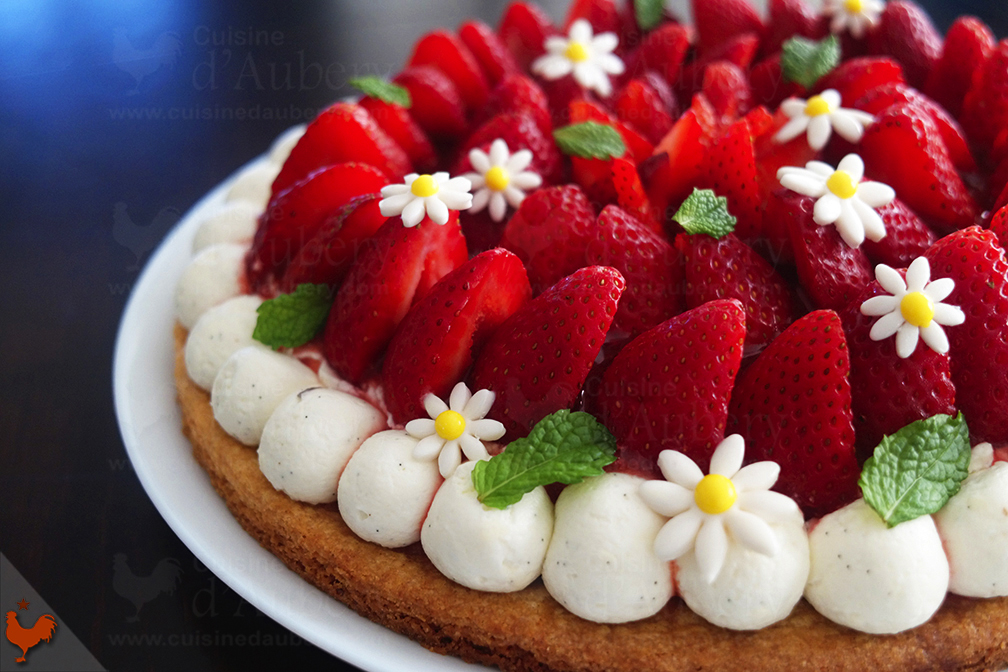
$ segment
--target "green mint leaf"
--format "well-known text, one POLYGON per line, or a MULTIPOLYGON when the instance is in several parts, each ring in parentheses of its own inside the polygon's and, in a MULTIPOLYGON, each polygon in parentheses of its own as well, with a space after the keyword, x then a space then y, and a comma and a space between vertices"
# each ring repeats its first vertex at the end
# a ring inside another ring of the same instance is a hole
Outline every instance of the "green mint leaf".
POLYGON ((503 452, 486 461, 477 462, 472 473, 472 480, 480 501, 486 506, 502 509, 521 500, 524 494, 539 486, 558 482, 568 484, 579 482, 587 477, 602 474, 603 468, 615 460, 616 441, 610 432, 589 413, 560 410, 544 418, 535 425, 528 436, 511 442, 503 452))
POLYGON ((585 158, 608 159, 622 156, 626 151, 626 147, 618 131, 610 125, 589 121, 556 129, 553 134, 559 148, 566 154, 585 158))
POLYGON ((254 339, 275 349, 282 347, 297 347, 311 341, 325 324, 332 301, 332 297, 328 285, 304 283, 298 285, 293 293, 280 295, 272 299, 264 301, 257 310, 258 317, 253 334, 254 339))
POLYGON ((694 188, 693 192, 682 204, 673 217, 688 234, 705 234, 715 239, 719 239, 733 232, 737 219, 728 212, 727 197, 717 197, 713 190, 694 188))
POLYGON ((794 37, 786 41, 782 46, 781 65, 784 78, 789 81, 795 82, 810 90, 819 79, 834 69, 840 62, 841 52, 839 40, 833 34, 821 41, 813 41, 800 37, 794 37))
POLYGON ((650 30, 659 24, 663 16, 663 0, 634 0, 634 7, 637 24, 642 30, 650 30))
POLYGON ((410 108, 412 103, 409 91, 403 87, 374 76, 351 78, 348 83, 361 91, 367 96, 406 108, 410 108))
POLYGON ((890 527, 915 518, 937 512, 959 489, 961 483, 966 477, 971 454, 968 429, 961 413, 957 417, 941 414, 911 423, 891 435, 884 437, 871 458, 866 461, 859 482, 865 500, 890 527))

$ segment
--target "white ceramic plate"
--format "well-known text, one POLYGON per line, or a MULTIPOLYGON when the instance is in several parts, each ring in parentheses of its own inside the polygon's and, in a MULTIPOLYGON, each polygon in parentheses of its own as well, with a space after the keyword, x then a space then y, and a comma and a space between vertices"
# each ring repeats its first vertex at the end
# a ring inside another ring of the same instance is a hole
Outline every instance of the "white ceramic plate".
POLYGON ((157 509, 186 546, 218 577, 250 603, 293 632, 326 651, 369 672, 477 672, 489 669, 430 652, 412 641, 363 618, 296 575, 246 533, 233 518, 192 455, 190 445, 183 435, 174 384, 174 286, 192 255, 192 241, 202 219, 223 202, 234 175, 198 202, 169 234, 147 264, 131 294, 120 324, 114 355, 113 374, 115 408, 122 437, 138 478, 157 509))

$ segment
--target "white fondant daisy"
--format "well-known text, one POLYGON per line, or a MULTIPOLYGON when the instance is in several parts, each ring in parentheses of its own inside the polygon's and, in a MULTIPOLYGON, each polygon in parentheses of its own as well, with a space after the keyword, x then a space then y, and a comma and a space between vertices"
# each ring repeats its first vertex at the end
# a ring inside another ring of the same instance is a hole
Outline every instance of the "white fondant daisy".
POLYGON ((877 265, 875 271, 877 281, 889 295, 878 295, 867 300, 861 305, 860 312, 867 316, 881 316, 873 325, 869 335, 874 342, 896 335, 896 352, 900 358, 908 358, 917 347, 919 336, 935 353, 944 354, 949 351, 949 343, 942 326, 960 326, 966 317, 959 307, 941 302, 956 288, 953 278, 942 278, 931 281, 929 261, 924 257, 918 257, 908 266, 905 282, 897 271, 884 264, 877 265))
POLYGON ((776 175, 783 186, 803 195, 817 198, 813 212, 813 220, 821 226, 835 225, 843 240, 852 248, 857 248, 866 238, 877 242, 886 235, 883 221, 875 209, 888 204, 895 198, 895 190, 880 182, 862 181, 864 166, 862 159, 856 154, 848 154, 840 162, 835 170, 826 163, 815 161, 808 162, 805 168, 791 167, 782 167, 776 175))
POLYGON ((664 450, 659 454, 658 465, 667 481, 650 480, 640 486, 640 495, 655 512, 670 518, 660 530, 654 542, 655 554, 663 560, 673 561, 693 550, 698 564, 709 583, 716 579, 726 558, 729 543, 733 541, 761 554, 772 556, 778 551, 778 541, 768 522, 782 521, 794 516, 798 509, 794 501, 782 494, 770 491, 780 472, 779 465, 771 461, 756 462, 742 468, 745 446, 742 436, 734 434, 727 437, 718 445, 711 458, 710 474, 705 476, 693 460, 678 451, 664 450))
POLYGON ((411 173, 405 176, 403 184, 395 184, 384 186, 381 190, 382 199, 379 203, 380 213, 385 217, 401 216, 405 227, 414 227, 421 223, 426 215, 436 223, 443 225, 449 221, 449 210, 466 210, 472 205, 471 182, 465 177, 449 178, 448 172, 437 172, 432 175, 411 173))
POLYGON ((414 448, 413 457, 418 460, 429 460, 438 459, 439 471, 444 478, 449 478, 461 462, 461 453, 471 460, 489 459, 489 454, 482 442, 497 440, 505 434, 503 423, 484 417, 492 407, 496 395, 492 391, 484 389, 472 394, 466 385, 460 381, 452 390, 448 404, 432 393, 427 394, 423 400, 424 407, 430 417, 412 420, 405 425, 405 432, 420 440, 414 448))
POLYGON ((867 29, 878 24, 880 15, 884 11, 885 3, 881 0, 823 0, 822 15, 832 17, 829 28, 831 33, 838 34, 846 30, 856 39, 863 37, 867 29))
POLYGON ((864 133, 865 127, 874 121, 874 116, 860 110, 841 107, 841 94, 834 89, 829 89, 806 100, 794 97, 788 98, 781 103, 780 109, 790 120, 775 134, 775 140, 781 143, 788 142, 804 132, 810 147, 815 150, 821 150, 828 142, 834 129, 842 137, 852 143, 859 143, 864 133))
POLYGON ((552 36, 545 39, 544 46, 547 53, 534 61, 530 67, 533 72, 549 80, 556 80, 571 74, 582 88, 594 90, 603 97, 609 96, 613 90, 609 75, 618 75, 624 72, 625 66, 621 59, 612 53, 618 44, 618 36, 614 33, 609 32, 593 35, 592 25, 585 19, 578 19, 571 24, 567 38, 552 36))
POLYGON ((531 164, 533 155, 530 150, 524 149, 511 154, 505 140, 498 138, 492 142, 488 153, 474 147, 469 153, 469 159, 475 171, 464 175, 471 182, 474 192, 471 212, 478 212, 489 206, 489 215, 494 222, 501 222, 505 217, 508 205, 517 209, 524 200, 526 191, 539 187, 542 183, 542 179, 536 172, 524 170, 531 164))

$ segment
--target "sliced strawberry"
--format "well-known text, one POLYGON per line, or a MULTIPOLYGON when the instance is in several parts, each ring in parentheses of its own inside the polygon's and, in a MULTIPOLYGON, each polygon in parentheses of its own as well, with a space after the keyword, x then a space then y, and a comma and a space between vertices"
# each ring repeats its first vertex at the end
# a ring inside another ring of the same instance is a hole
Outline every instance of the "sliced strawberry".
POLYGON ((358 103, 371 114, 377 124, 404 150, 417 171, 432 171, 435 167, 437 159, 434 149, 426 135, 410 115, 407 109, 395 104, 365 96, 358 103))
POLYGON ((410 159, 402 148, 387 135, 363 107, 352 103, 336 103, 322 112, 306 129, 304 134, 292 150, 272 186, 272 197, 276 197, 283 191, 315 170, 329 165, 354 161, 369 164, 396 181, 412 170, 410 159))
POLYGON ((728 198, 728 211, 737 218, 735 233, 742 239, 756 238, 762 232, 763 208, 757 177, 753 139, 754 135, 747 119, 740 119, 729 127, 723 136, 714 142, 705 156, 703 173, 700 178, 698 186, 711 188, 719 195, 728 198))
POLYGON ((754 33, 746 33, 732 38, 714 49, 702 53, 700 57, 684 66, 676 84, 676 91, 680 96, 685 98, 701 89, 707 67, 714 62, 725 61, 734 64, 746 72, 755 58, 759 45, 759 36, 754 33))
POLYGON ((545 137, 550 137, 552 130, 551 114, 547 97, 539 85, 529 78, 521 74, 509 74, 502 79, 492 91, 484 110, 476 118, 476 124, 481 125, 494 116, 509 113, 523 113, 531 115, 536 121, 545 137))
POLYGON ((523 306, 496 330, 476 360, 471 377, 474 389, 489 389, 497 394, 489 416, 505 424, 508 441, 526 436, 536 422, 554 411, 572 408, 579 398, 585 380, 604 342, 625 285, 622 277, 614 268, 588 267, 569 275, 523 306))
POLYGON ((516 256, 502 249, 495 249, 480 254, 442 278, 423 298, 416 302, 403 319, 389 345, 382 370, 382 380, 387 407, 394 420, 400 424, 423 415, 422 399, 429 392, 445 398, 470 367, 474 356, 493 332, 529 299, 530 289, 524 268, 516 256))
POLYGON ((780 54, 778 53, 763 60, 756 64, 749 73, 749 81, 752 92, 754 103, 765 105, 772 109, 776 109, 783 100, 789 97, 807 97, 807 93, 802 86, 784 79, 780 63, 780 54))
POLYGON ((767 24, 767 29, 763 37, 760 50, 762 54, 769 55, 778 52, 784 42, 794 36, 799 36, 812 39, 821 37, 822 24, 815 9, 803 0, 770 0, 768 10, 769 18, 767 24))
POLYGON ((995 212, 991 219, 989 228, 991 232, 995 234, 1001 247, 1008 250, 1008 204, 995 212))
POLYGON ((341 377, 355 384, 359 383, 379 360, 399 324, 411 306, 423 296, 444 276, 465 262, 467 258, 465 241, 459 228, 457 214, 453 212, 450 221, 442 227, 426 218, 418 227, 406 228, 399 217, 390 218, 362 247, 335 299, 330 312, 323 339, 325 359, 341 377))
POLYGON ((814 200, 782 187, 779 187, 769 193, 763 223, 763 238, 757 246, 766 258, 775 266, 783 263, 790 264, 794 262, 794 251, 791 244, 790 231, 799 221, 803 222, 811 218, 814 200))
POLYGON ((667 23, 646 34, 638 46, 628 57, 627 72, 630 76, 638 77, 649 71, 658 72, 670 87, 675 86, 680 73, 680 66, 684 61, 690 47, 690 32, 688 28, 676 23, 667 23))
POLYGON ((572 23, 579 19, 586 19, 591 25, 595 35, 606 32, 611 32, 619 36, 622 29, 622 20, 614 0, 574 0, 569 5, 564 26, 564 33, 568 31, 572 23))
POLYGON ((504 11, 497 32, 502 42, 512 54, 522 70, 527 70, 532 61, 545 52, 544 45, 546 38, 558 34, 549 17, 536 5, 520 1, 510 3, 504 11))
POLYGON ((816 82, 814 91, 819 92, 829 89, 835 89, 840 93, 842 101, 855 101, 869 91, 882 85, 893 82, 904 82, 903 71, 899 64, 890 58, 878 57, 860 57, 847 60, 816 82))
POLYGON ((614 158, 611 162, 612 181, 616 194, 616 201, 619 206, 656 232, 660 234, 663 229, 663 213, 652 207, 645 191, 636 167, 632 161, 625 158, 614 158))
POLYGON ((812 218, 814 199, 802 196, 798 217, 787 222, 798 275, 803 287, 816 307, 841 310, 859 295, 873 278, 872 267, 863 249, 850 247, 842 239, 834 226, 819 226, 812 218))
POLYGON ((753 6, 745 0, 692 0, 693 15, 698 37, 698 42, 701 52, 710 51, 738 35, 745 33, 763 34, 764 30, 763 22, 753 6))
POLYGON ((877 242, 866 239, 862 245, 865 252, 873 264, 882 263, 895 268, 906 267, 916 258, 922 255, 937 239, 935 233, 909 208, 897 198, 890 203, 875 210, 883 220, 887 235, 877 242))
POLYGON ((877 28, 868 34, 869 46, 873 53, 891 56, 901 63, 907 80, 911 85, 918 88, 923 87, 929 74, 938 62, 941 54, 943 41, 926 12, 910 0, 893 0, 887 3, 881 15, 877 28))
POLYGON ((781 470, 775 489, 795 499, 807 517, 824 514, 858 497, 857 480, 860 472, 855 455, 849 376, 849 355, 840 320, 832 310, 814 311, 799 319, 773 341, 747 369, 740 374, 732 394, 726 433, 739 433, 746 440, 746 461, 772 460, 780 464, 781 470))
POLYGON ((976 441, 989 441, 996 444, 1008 441, 1008 261, 994 233, 971 226, 939 240, 925 255, 930 263, 932 279, 947 277, 955 280, 955 290, 942 302, 960 307, 967 318, 962 325, 944 328, 950 344, 952 379, 956 388, 956 403, 964 414, 972 436, 976 441))
POLYGON ((445 30, 437 30, 423 36, 416 42, 407 67, 422 66, 432 66, 444 73, 454 84, 468 110, 473 111, 481 109, 486 102, 489 92, 489 85, 476 59, 459 37, 445 30))
POLYGON ((654 463, 663 449, 677 450, 692 458, 706 472, 711 454, 724 435, 732 386, 739 368, 746 329, 743 309, 739 301, 718 299, 671 318, 637 337, 621 350, 604 375, 598 402, 602 421, 614 434, 622 451, 633 452, 654 463))
POLYGON ((850 378, 853 419, 856 430, 856 445, 859 463, 871 456, 884 435, 892 434, 909 423, 941 413, 955 416, 955 389, 950 378, 949 357, 920 344, 908 358, 904 359, 896 355, 895 338, 873 341, 869 333, 877 318, 862 315, 860 307, 868 298, 886 293, 874 280, 865 291, 840 313, 850 353, 850 378))
POLYGON ((1002 39, 993 49, 974 76, 963 102, 962 113, 959 119, 970 138, 976 145, 989 146, 993 144, 1002 130, 1008 127, 1008 39, 1002 39))
POLYGON ((312 239, 331 217, 338 215, 341 209, 354 198, 379 192, 390 181, 381 170, 367 164, 350 162, 333 165, 314 172, 304 179, 272 198, 262 218, 247 259, 247 275, 251 288, 262 293, 267 293, 272 281, 281 275, 289 262, 305 243, 312 239))
POLYGON ((655 148, 653 158, 642 166, 641 175, 652 206, 659 212, 675 212, 706 172, 707 153, 713 138, 713 110, 702 95, 696 95, 692 108, 685 112, 655 148))
POLYGON ((636 162, 642 161, 651 155, 654 146, 643 135, 620 121, 596 103, 585 100, 574 100, 569 107, 569 116, 571 124, 592 121, 610 125, 618 131, 626 146, 630 156, 636 162))
POLYGON ((914 103, 899 103, 888 107, 867 129, 859 147, 869 175, 891 186, 905 203, 940 233, 971 226, 977 214, 977 207, 954 167, 936 124, 927 110, 914 103))
POLYGON ((470 20, 461 24, 458 31, 459 37, 472 54, 480 66, 490 85, 494 86, 507 75, 520 73, 520 69, 513 56, 494 31, 486 24, 478 20, 470 20))
POLYGON ((495 139, 504 139, 511 153, 524 149, 530 150, 534 156, 528 169, 539 174, 547 184, 558 182, 562 174, 563 166, 562 158, 551 136, 544 134, 535 118, 531 115, 523 112, 498 114, 477 129, 465 142, 462 153, 453 174, 462 174, 473 169, 468 158, 468 151, 476 146, 486 151, 495 139))
POLYGON ((655 73, 649 72, 643 76, 629 81, 615 99, 615 112, 618 119, 638 131, 653 144, 658 143, 671 128, 675 121, 673 116, 675 103, 674 96, 665 81, 655 73))
POLYGON ((767 345, 792 322, 795 313, 789 286, 770 264, 747 245, 730 233, 718 239, 702 234, 689 235, 684 233, 676 237, 676 246, 683 255, 684 267, 683 291, 687 308, 695 308, 705 303, 719 299, 737 299, 744 307, 746 328, 745 343, 746 353, 758 350, 767 345))
POLYGON ((732 121, 748 112, 753 103, 753 98, 747 75, 741 68, 727 61, 716 61, 709 64, 705 70, 701 90, 712 105, 717 115, 732 121))
POLYGON ((464 136, 467 131, 465 105, 457 87, 441 70, 432 66, 414 66, 406 68, 392 80, 409 91, 412 101, 410 113, 423 130, 434 139, 443 139, 452 140, 464 136))
POLYGON ((996 41, 989 27, 976 17, 962 16, 955 20, 946 34, 940 59, 931 71, 922 91, 940 104, 954 117, 959 117, 964 98, 971 85, 973 74, 980 64, 985 63, 994 47, 996 41))
POLYGON ((378 205, 380 194, 367 194, 352 199, 336 213, 328 218, 313 237, 302 246, 287 265, 280 282, 280 292, 291 293, 301 283, 326 284, 335 289, 341 284, 365 241, 370 238, 388 219, 381 215, 378 205))

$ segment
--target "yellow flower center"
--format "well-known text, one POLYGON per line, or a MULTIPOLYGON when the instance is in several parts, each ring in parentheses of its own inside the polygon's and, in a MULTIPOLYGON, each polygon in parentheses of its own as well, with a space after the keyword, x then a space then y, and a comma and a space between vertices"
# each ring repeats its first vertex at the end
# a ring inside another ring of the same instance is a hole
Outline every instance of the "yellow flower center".
POLYGON ((565 57, 574 62, 582 62, 588 59, 589 56, 588 51, 584 44, 579 42, 571 42, 565 51, 565 57))
POLYGON ((858 14, 862 13, 863 9, 863 0, 845 0, 844 5, 845 10, 850 14, 858 14))
POLYGON ((411 191, 414 196, 423 198, 431 196, 439 192, 439 186, 436 180, 430 174, 425 174, 417 177, 413 182, 411 186, 411 191))
POLYGON ((500 166, 495 166, 488 171, 485 176, 486 185, 492 190, 497 191, 503 191, 509 185, 510 177, 506 169, 500 166))
POLYGON ((439 414, 435 421, 435 428, 438 435, 445 440, 454 440, 459 438, 464 432, 466 425, 465 418, 458 412, 451 410, 446 410, 439 414))
POLYGON ((723 475, 711 474, 704 477, 695 488, 694 495, 695 501, 700 509, 707 514, 721 514, 731 508, 737 499, 737 492, 731 480, 723 475))
POLYGON ((916 327, 923 328, 929 326, 934 316, 934 304, 926 295, 921 292, 910 292, 904 296, 900 303, 900 310, 903 317, 907 322, 916 327))
POLYGON ((856 193, 857 185, 847 171, 837 170, 830 177, 826 183, 827 188, 834 194, 842 199, 849 199, 856 193))
POLYGON ((820 96, 817 95, 812 97, 807 101, 804 112, 806 116, 811 117, 821 116, 821 115, 830 113, 831 110, 828 102, 820 96))

